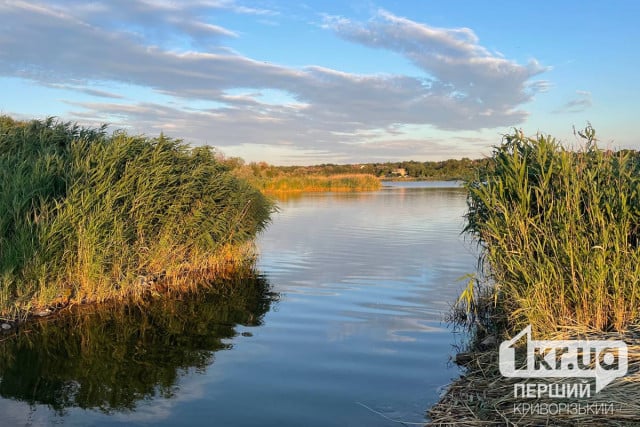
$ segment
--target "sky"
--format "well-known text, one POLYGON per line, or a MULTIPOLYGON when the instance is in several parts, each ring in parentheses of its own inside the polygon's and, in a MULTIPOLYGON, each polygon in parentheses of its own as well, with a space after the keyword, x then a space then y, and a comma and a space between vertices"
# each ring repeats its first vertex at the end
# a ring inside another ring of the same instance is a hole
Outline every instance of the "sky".
POLYGON ((579 143, 572 130, 593 124, 602 148, 640 148, 640 139, 634 135, 640 90, 638 45, 640 41, 640 2, 633 0, 562 0, 515 1, 409 0, 400 1, 180 0, 30 1, 0 0, 0 113, 20 119, 55 117, 89 126, 108 124, 111 128, 155 137, 161 133, 197 145, 211 145, 224 155, 281 165, 429 160, 488 156, 504 135, 516 128, 528 135, 550 134, 571 147, 579 143))

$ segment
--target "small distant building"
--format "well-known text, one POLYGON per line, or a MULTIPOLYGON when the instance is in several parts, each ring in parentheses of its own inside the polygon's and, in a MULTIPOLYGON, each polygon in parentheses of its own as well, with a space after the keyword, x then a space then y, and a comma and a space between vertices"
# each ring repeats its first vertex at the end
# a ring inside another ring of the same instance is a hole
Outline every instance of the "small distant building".
POLYGON ((408 174, 407 173, 405 168, 397 168, 392 171, 392 175, 403 177, 404 177, 408 174))

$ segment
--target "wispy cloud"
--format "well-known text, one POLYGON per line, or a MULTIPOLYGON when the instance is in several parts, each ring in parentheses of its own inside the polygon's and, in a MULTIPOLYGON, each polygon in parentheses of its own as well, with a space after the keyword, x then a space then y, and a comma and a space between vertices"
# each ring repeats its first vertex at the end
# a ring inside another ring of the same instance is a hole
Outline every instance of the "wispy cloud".
POLYGON ((515 113, 512 109, 529 100, 539 88, 540 83, 529 80, 547 70, 532 59, 526 66, 506 59, 501 54, 493 54, 479 44, 479 39, 470 28, 459 28, 449 29, 433 27, 394 15, 384 10, 380 10, 375 18, 366 24, 354 23, 347 19, 339 17, 325 17, 325 24, 341 37, 371 47, 385 49, 397 52, 405 56, 432 78, 428 82, 430 94, 444 95, 455 99, 458 104, 471 105, 479 114, 508 116, 515 113))
POLYGON ((49 84, 44 84, 44 85, 52 88, 59 89, 75 91, 79 92, 96 97, 103 98, 120 99, 124 99, 125 97, 121 95, 110 92, 88 87, 84 86, 79 86, 71 84, 63 84, 51 83, 49 84))
POLYGON ((192 141, 217 145, 246 144, 288 145, 300 149, 334 153, 335 157, 356 155, 357 149, 383 153, 389 147, 401 148, 408 140, 413 151, 419 142, 397 131, 399 124, 412 124, 448 130, 475 130, 514 125, 524 121, 528 114, 521 106, 546 87, 545 82, 532 80, 546 70, 534 60, 524 65, 487 51, 470 28, 446 29, 433 27, 381 11, 369 22, 353 22, 345 18, 325 16, 324 27, 346 40, 366 46, 394 51, 408 58, 424 72, 422 76, 381 74, 365 75, 316 66, 293 68, 256 60, 233 52, 224 45, 224 39, 239 36, 237 32, 211 21, 212 11, 277 16, 275 11, 248 8, 231 1, 192 0, 177 2, 151 2, 144 0, 117 0, 88 3, 79 0, 45 3, 7 1, 0 4, 0 76, 21 77, 43 85, 69 86, 100 97, 115 99, 122 95, 94 89, 91 84, 97 82, 140 86, 176 98, 181 106, 193 101, 211 101, 220 107, 196 109, 172 106, 144 99, 114 103, 95 102, 73 103, 70 114, 77 119, 111 121, 120 126, 133 126, 146 132, 174 129, 176 135, 192 141), (289 101, 276 104, 260 102, 260 90, 276 90, 288 94, 289 101), (388 137, 376 139, 379 149, 365 135, 371 132, 388 137), (248 88, 257 93, 238 96, 232 92, 240 88, 248 88))
POLYGON ((591 92, 578 90, 575 96, 559 108, 553 112, 558 113, 575 113, 582 112, 588 109, 593 105, 592 100, 592 96, 591 92))

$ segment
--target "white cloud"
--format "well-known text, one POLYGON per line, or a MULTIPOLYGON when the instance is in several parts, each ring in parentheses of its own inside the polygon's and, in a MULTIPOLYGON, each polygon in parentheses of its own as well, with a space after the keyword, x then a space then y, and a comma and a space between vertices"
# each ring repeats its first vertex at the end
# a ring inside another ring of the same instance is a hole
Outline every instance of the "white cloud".
POLYGON ((525 66, 506 59, 501 54, 493 54, 479 44, 479 39, 471 29, 465 28, 446 29, 433 27, 396 16, 381 9, 376 18, 366 24, 353 23, 343 18, 327 18, 328 25, 341 37, 370 47, 386 49, 397 52, 405 56, 428 75, 433 77, 431 92, 441 93, 474 103, 477 110, 486 112, 490 110, 507 114, 524 102, 530 101, 537 86, 531 84, 530 79, 546 70, 533 59, 525 66))
POLYGON ((120 94, 97 90, 90 86, 96 82, 141 86, 172 97, 179 101, 174 107, 143 99, 133 103, 74 102, 70 119, 114 121, 116 125, 131 127, 150 133, 173 128, 175 135, 191 141, 216 145, 266 144, 295 146, 301 150, 317 150, 340 156, 358 156, 358 150, 387 152, 378 141, 379 151, 366 133, 387 134, 386 144, 397 148, 413 138, 398 133, 398 125, 413 124, 448 130, 474 130, 515 125, 525 120, 528 113, 521 106, 545 88, 545 83, 530 80, 546 70, 533 60, 523 65, 491 53, 481 45, 475 33, 468 28, 450 29, 435 28, 381 11, 371 22, 359 23, 340 17, 325 17, 325 27, 347 40, 370 47, 390 50, 405 56, 424 72, 423 76, 381 74, 362 75, 316 66, 297 69, 255 60, 233 52, 221 44, 225 38, 238 36, 237 32, 211 21, 212 11, 223 10, 239 13, 274 16, 275 12, 249 8, 230 1, 193 0, 177 2, 151 2, 144 0, 117 0, 88 3, 78 0, 52 4, 15 1, 0 3, 0 76, 22 77, 43 85, 56 85, 107 98, 118 98, 120 94), (295 101, 277 104, 261 102, 258 94, 263 90, 280 91, 295 101), (199 109, 180 107, 197 100, 216 103, 220 108, 199 109), (239 88, 247 88, 257 93, 240 96, 232 92, 239 88))

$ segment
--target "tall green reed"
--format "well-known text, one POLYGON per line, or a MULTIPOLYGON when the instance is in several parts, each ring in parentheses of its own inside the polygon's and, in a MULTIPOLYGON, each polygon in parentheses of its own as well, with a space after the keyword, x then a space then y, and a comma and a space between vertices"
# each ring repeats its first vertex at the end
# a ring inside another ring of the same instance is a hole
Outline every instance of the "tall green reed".
MULTIPOLYGON (((476 290, 476 295, 490 296, 484 319, 514 329, 530 324, 539 332, 550 332, 564 325, 592 330, 623 330, 638 321, 640 293, 640 179, 638 163, 632 153, 600 150, 596 145, 595 132, 589 126, 582 134, 586 146, 576 151, 566 149, 550 136, 539 135, 530 139, 518 131, 504 137, 503 144, 495 148, 487 168, 468 184, 468 207, 466 232, 471 234, 481 246, 481 263, 484 267, 485 279, 476 290)), ((467 292, 467 304, 478 306, 480 301, 471 301, 467 292)))
MULTIPOLYGON (((141 277, 181 275, 187 270, 207 267, 218 254, 230 255, 229 247, 241 248, 267 225, 274 205, 250 184, 232 175, 226 166, 217 161, 212 150, 205 147, 191 148, 180 141, 165 137, 151 138, 118 132, 108 135, 104 128, 88 129, 52 120, 20 122, 2 116, 0 126, 0 311, 6 314, 38 306, 45 306, 60 298, 83 300, 102 300, 140 290, 141 277)), ((239 249, 236 256, 246 255, 239 249)))

